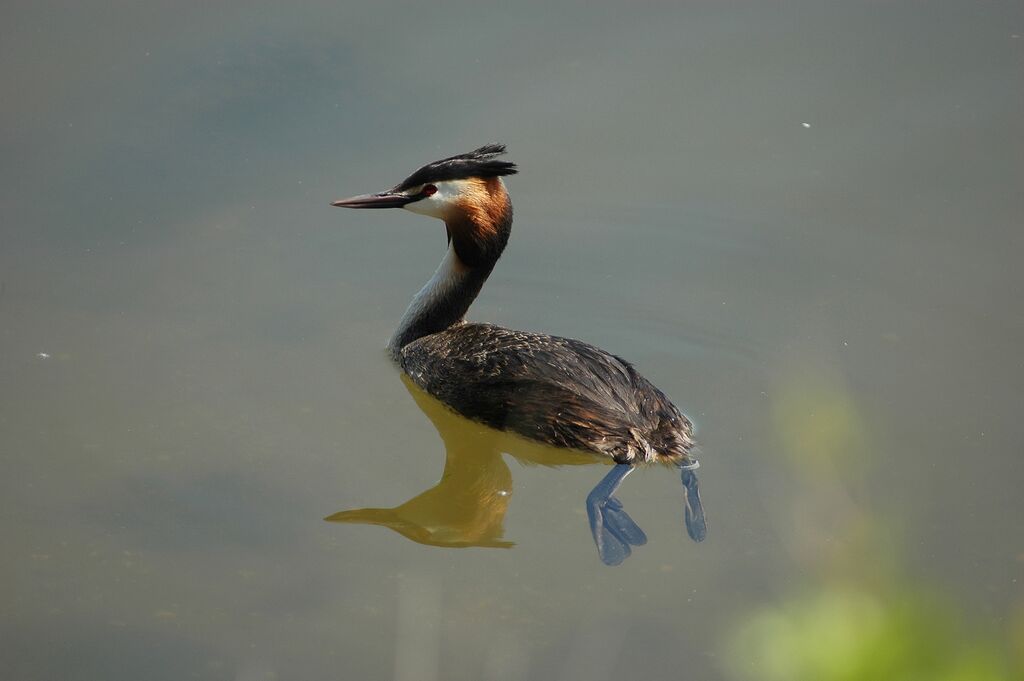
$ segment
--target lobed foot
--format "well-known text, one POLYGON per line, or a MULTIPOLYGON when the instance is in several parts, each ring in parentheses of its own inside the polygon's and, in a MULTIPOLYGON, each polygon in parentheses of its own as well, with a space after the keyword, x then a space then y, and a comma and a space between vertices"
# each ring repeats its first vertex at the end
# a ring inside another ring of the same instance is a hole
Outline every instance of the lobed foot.
POLYGON ((681 479, 683 487, 683 495, 685 508, 684 513, 684 518, 688 534, 695 542, 702 542, 707 536, 707 524, 699 492, 697 476, 694 472, 694 467, 682 467, 681 472, 681 479))
POLYGON ((588 495, 586 504, 591 530, 602 562, 611 566, 618 565, 631 555, 631 546, 639 546, 646 543, 647 537, 641 528, 635 523, 624 509, 621 502, 612 495, 627 475, 632 472, 633 467, 627 464, 617 464, 588 495))

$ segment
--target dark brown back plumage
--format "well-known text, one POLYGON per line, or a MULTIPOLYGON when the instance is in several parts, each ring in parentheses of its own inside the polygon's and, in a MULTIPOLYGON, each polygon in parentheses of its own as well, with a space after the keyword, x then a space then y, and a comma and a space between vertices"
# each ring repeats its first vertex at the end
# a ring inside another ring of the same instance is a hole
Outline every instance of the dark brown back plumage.
POLYGON ((415 383, 463 415, 498 429, 509 430, 534 440, 611 457, 618 463, 663 462, 684 463, 693 444, 691 422, 672 405, 668 398, 624 360, 579 340, 513 330, 487 324, 460 324, 411 342, 400 350, 398 358, 402 368, 415 383))

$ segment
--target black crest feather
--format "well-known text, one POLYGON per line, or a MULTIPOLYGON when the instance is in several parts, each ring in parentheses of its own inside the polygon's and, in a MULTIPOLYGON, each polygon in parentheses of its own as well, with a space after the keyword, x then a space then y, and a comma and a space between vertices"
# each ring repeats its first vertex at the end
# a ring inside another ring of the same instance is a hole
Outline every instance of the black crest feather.
POLYGON ((502 144, 488 144, 472 151, 440 160, 424 165, 395 187, 395 191, 402 191, 428 183, 471 178, 486 178, 504 176, 517 173, 517 168, 514 163, 496 158, 505 153, 506 147, 502 144))

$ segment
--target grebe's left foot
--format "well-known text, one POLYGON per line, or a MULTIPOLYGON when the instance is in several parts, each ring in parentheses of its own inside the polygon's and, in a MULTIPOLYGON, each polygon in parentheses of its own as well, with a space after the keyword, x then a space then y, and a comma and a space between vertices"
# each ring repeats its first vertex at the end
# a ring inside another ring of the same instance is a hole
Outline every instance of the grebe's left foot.
POLYGON ((690 464, 680 467, 685 509, 685 522, 689 536, 696 542, 701 542, 707 537, 707 526, 705 516, 700 497, 697 478, 694 471, 700 464, 696 462, 692 462, 697 465, 690 464))
POLYGON ((632 472, 633 466, 626 464, 617 464, 588 495, 586 504, 591 530, 602 562, 611 566, 618 565, 631 555, 631 546, 639 546, 648 542, 644 531, 629 517, 621 503, 613 494, 628 474, 632 472))

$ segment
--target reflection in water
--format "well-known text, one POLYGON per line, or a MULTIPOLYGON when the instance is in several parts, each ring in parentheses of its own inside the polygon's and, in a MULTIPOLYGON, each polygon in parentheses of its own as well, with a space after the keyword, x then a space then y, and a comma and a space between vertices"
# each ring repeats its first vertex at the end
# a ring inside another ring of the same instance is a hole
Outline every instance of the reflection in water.
MULTIPOLYGON (((395 508, 368 508, 339 511, 324 519, 333 522, 360 523, 386 526, 421 544, 448 547, 512 547, 514 543, 503 539, 503 522, 512 494, 512 475, 501 454, 507 453, 522 463, 550 466, 608 464, 608 459, 579 451, 554 448, 484 426, 460 416, 416 386, 403 373, 402 380, 419 407, 433 423, 446 447, 446 460, 442 477, 436 485, 395 508)), ((646 536, 624 509, 614 493, 633 467, 613 464, 612 469, 587 497, 587 508, 592 532, 602 561, 610 565, 619 564, 631 554, 631 547, 646 543, 646 536)), ((696 476, 692 470, 682 470, 686 526, 694 541, 701 541, 707 533, 696 476)))

